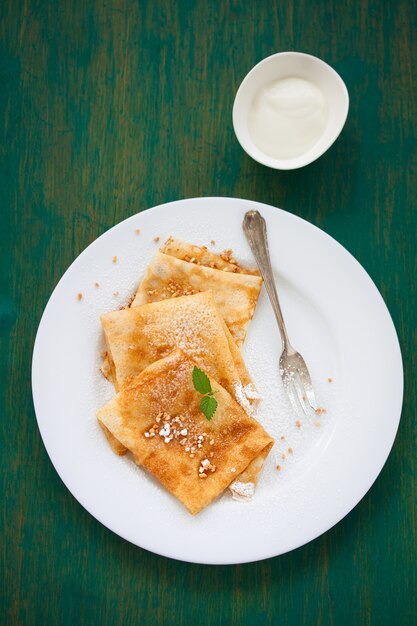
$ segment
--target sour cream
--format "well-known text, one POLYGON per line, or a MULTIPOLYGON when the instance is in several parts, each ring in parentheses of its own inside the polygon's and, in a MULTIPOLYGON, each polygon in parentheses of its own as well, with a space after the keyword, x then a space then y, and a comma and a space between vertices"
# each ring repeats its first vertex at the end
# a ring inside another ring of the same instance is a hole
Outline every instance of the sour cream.
POLYGON ((314 84, 306 80, 295 77, 287 77, 272 83, 261 89, 254 99, 249 112, 248 125, 249 132, 254 143, 262 152, 276 159, 286 159, 295 158, 305 153, 317 143, 326 128, 328 113, 326 100, 321 90, 314 84))

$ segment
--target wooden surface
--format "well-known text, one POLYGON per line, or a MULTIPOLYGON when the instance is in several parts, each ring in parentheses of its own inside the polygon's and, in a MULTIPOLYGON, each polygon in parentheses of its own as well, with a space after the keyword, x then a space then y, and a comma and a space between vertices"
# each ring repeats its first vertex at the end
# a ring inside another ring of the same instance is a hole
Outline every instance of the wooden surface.
POLYGON ((327 0, 188 1, 56 0, 51 2, 12 0, 1 2, 1 64, 0 293, 2 481, 2 624, 59 625, 63 624, 294 625, 407 625, 416 623, 416 363, 417 97, 415 78, 417 51, 417 21, 414 1, 338 2, 327 0), (66 268, 88 243, 121 219, 164 201, 202 195, 228 195, 258 200, 284 208, 320 226, 350 250, 374 278, 392 314, 402 345, 406 377, 404 410, 395 446, 376 484, 349 516, 319 539, 287 555, 259 563, 228 567, 197 566, 168 560, 132 546, 103 527, 76 502, 59 479, 43 447, 33 411, 30 382, 31 356, 36 328, 51 291, 66 268), (231 110, 235 91, 249 68, 268 54, 293 48, 318 55, 335 67, 346 81, 352 99, 348 121, 340 139, 321 160, 299 171, 278 173, 255 163, 241 150, 232 131, 231 110))

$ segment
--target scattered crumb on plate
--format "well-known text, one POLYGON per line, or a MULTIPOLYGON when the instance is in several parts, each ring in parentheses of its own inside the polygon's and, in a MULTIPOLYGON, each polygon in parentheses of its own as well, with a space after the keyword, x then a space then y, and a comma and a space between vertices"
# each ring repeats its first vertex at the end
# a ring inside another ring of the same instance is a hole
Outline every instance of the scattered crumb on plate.
POLYGON ((117 264, 117 256, 115 256, 117 255, 113 256, 112 262, 115 264, 116 262, 117 264))
POLYGON ((79 301, 81 300, 83 296, 81 292, 80 291, 77 295, 77 300, 79 301))

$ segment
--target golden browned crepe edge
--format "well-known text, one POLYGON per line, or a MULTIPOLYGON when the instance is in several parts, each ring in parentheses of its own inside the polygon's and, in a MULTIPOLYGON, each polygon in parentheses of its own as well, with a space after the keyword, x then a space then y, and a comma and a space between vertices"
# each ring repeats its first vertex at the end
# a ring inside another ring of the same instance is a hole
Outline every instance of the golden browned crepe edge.
MULTIPOLYGON (((117 393, 117 383, 115 373, 114 363, 111 357, 111 353, 109 349, 108 343, 106 338, 107 349, 103 356, 103 361, 100 369, 105 378, 114 385, 116 391, 117 393)), ((114 453, 119 456, 126 454, 127 450, 98 418, 99 424, 103 431, 114 453)))
POLYGON ((247 385, 253 385, 252 381, 248 372, 240 350, 237 345, 235 341, 222 317, 222 324, 227 340, 228 340, 229 348, 236 366, 239 376, 241 382, 243 387, 247 385))
POLYGON ((116 455, 121 456, 126 455, 127 449, 110 431, 103 423, 98 417, 97 420, 105 435, 113 451, 116 455))

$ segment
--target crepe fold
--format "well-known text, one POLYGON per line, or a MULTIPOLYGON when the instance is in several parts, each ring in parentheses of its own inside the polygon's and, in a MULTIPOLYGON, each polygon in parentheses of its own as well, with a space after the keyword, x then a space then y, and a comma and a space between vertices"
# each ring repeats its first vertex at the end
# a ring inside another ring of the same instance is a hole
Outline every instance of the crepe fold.
POLYGON ((147 470, 193 514, 197 514, 222 492, 260 456, 266 457, 273 444, 273 440, 256 420, 249 416, 226 389, 207 371, 219 405, 211 421, 206 420, 200 409, 201 395, 193 388, 192 375, 195 361, 178 348, 167 356, 146 367, 139 375, 133 376, 117 395, 97 413, 100 422, 133 454, 135 461, 147 470))
POLYGON ((180 296, 189 295, 208 290, 212 290, 216 304, 226 324, 238 346, 243 345, 248 325, 253 316, 263 280, 257 275, 246 273, 241 269, 229 270, 231 264, 220 257, 195 246, 172 240, 171 244, 167 243, 163 248, 164 252, 158 252, 148 267, 146 274, 139 286, 132 306, 140 305, 180 296), (173 252, 188 259, 191 253, 193 262, 188 261, 173 254, 173 252))

